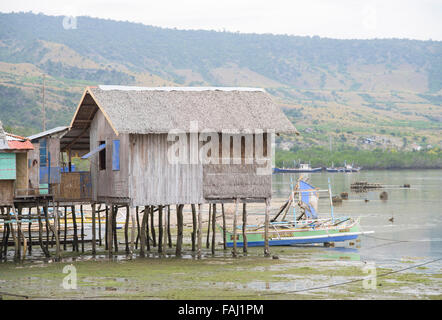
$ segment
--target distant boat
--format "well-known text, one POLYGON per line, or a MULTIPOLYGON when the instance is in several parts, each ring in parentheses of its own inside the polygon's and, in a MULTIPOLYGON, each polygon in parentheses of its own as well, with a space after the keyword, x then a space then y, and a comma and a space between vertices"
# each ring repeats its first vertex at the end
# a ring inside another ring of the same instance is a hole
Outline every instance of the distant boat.
POLYGON ((321 172, 323 167, 311 168, 310 164, 300 164, 298 168, 279 168, 275 167, 273 170, 274 173, 308 173, 321 172))
POLYGON ((326 170, 328 172, 358 172, 363 168, 361 167, 355 167, 352 165, 346 164, 346 161, 343 167, 334 167, 334 166, 332 163, 332 167, 327 167, 326 170))

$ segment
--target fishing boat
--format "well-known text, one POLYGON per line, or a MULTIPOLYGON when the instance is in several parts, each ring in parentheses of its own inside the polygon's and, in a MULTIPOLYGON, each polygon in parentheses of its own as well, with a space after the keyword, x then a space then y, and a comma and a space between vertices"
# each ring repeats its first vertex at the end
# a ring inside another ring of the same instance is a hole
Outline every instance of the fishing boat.
MULTIPOLYGON (((288 199, 279 209, 276 214, 270 221, 268 232, 269 246, 288 246, 302 244, 306 244, 339 242, 357 239, 359 235, 364 234, 373 233, 373 231, 362 232, 359 219, 355 219, 348 217, 334 217, 330 181, 328 190, 321 190, 314 187, 301 177, 294 188, 292 183, 291 193, 288 199), (319 218, 317 213, 319 196, 319 192, 328 192, 328 197, 330 202, 331 214, 329 217, 319 218)), ((248 246, 264 246, 265 240, 265 224, 259 225, 247 225, 245 231, 248 246)), ((236 245, 239 247, 243 246, 243 226, 239 226, 236 235, 236 245)), ((227 247, 233 247, 235 237, 234 232, 226 231, 227 235, 227 247)))
POLYGON ((358 172, 363 168, 361 167, 354 167, 352 163, 352 165, 350 165, 345 162, 343 167, 334 167, 333 163, 332 166, 333 167, 327 167, 326 170, 328 172, 358 172))
POLYGON ((321 172, 323 167, 311 168, 310 164, 302 163, 296 168, 279 168, 275 167, 273 170, 274 173, 310 173, 321 172))
POLYGON ((342 167, 334 167, 334 165, 332 161, 332 165, 331 167, 327 167, 326 170, 328 172, 345 172, 344 168, 342 167))

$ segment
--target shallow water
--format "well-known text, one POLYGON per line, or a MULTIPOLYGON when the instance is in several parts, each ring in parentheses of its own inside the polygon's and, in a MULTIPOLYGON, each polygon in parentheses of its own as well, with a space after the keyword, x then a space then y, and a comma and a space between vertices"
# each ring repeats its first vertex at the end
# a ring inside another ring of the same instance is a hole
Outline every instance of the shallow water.
MULTIPOLYGON (((334 215, 360 218, 362 229, 366 231, 373 230, 374 234, 360 236, 361 241, 358 246, 349 248, 347 244, 335 244, 340 247, 323 251, 332 259, 342 259, 359 260, 374 262, 379 266, 391 268, 405 267, 442 257, 442 170, 362 171, 358 173, 322 173, 302 174, 308 178, 311 184, 322 189, 328 189, 328 178, 330 178, 333 194, 337 195, 343 192, 349 192, 349 200, 344 200, 342 204, 334 206, 334 215), (363 193, 358 193, 350 191, 350 184, 356 181, 366 181, 372 183, 379 183, 388 187, 363 193), (380 200, 379 196, 382 191, 387 191, 389 200, 380 200), (412 188, 400 188, 405 184, 410 184, 412 188), (388 220, 394 218, 393 223, 388 220)), ((274 199, 287 197, 290 191, 290 177, 295 182, 299 174, 274 174, 273 179, 274 199)), ((319 216, 326 217, 330 215, 330 205, 327 197, 319 199, 319 216)), ((440 272, 442 263, 440 261, 426 265, 425 272, 440 272)))

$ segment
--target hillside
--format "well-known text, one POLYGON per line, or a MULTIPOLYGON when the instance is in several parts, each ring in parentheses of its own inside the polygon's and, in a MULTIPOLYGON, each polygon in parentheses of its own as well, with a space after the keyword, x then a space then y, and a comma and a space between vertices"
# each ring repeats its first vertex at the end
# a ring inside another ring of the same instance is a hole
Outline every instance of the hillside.
POLYGON ((20 134, 40 131, 42 74, 46 73, 48 119, 48 127, 67 124, 86 84, 128 84, 150 86, 177 85, 258 86, 266 89, 284 109, 286 113, 302 133, 301 138, 283 137, 278 139, 279 146, 286 149, 316 145, 330 146, 330 138, 334 148, 344 145, 353 145, 362 148, 392 148, 408 150, 414 145, 442 145, 442 42, 399 39, 371 40, 339 40, 315 37, 247 34, 209 31, 189 31, 160 28, 133 23, 82 17, 77 17, 77 29, 63 29, 63 17, 19 13, 15 14, 0 14, 0 118, 6 125, 13 126, 20 134))

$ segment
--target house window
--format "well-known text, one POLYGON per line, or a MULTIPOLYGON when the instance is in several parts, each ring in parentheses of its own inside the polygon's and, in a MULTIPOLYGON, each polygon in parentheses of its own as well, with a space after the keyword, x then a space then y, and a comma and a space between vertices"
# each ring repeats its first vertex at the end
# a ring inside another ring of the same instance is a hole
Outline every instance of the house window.
MULTIPOLYGON (((106 148, 105 148, 99 151, 99 169, 101 170, 105 170, 106 168, 106 148)), ((100 140, 99 145, 105 144, 105 141, 101 141, 100 140)))
POLYGON ((120 170, 120 140, 113 140, 112 159, 112 170, 116 171, 120 170))

